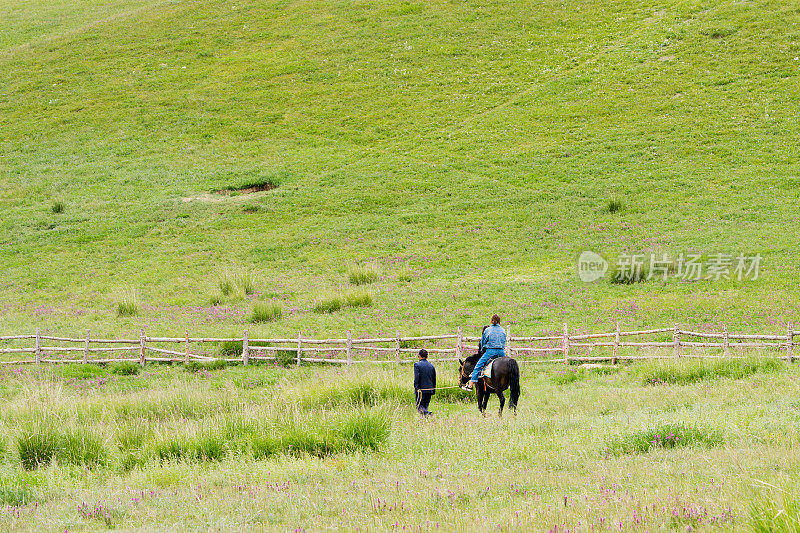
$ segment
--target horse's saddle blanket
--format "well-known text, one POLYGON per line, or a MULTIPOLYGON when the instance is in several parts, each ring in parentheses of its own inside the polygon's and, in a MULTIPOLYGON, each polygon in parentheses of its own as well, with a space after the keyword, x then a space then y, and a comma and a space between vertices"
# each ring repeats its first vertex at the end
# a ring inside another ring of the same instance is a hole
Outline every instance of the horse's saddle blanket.
POLYGON ((493 364, 495 360, 494 359, 489 361, 482 371, 480 377, 485 377, 491 379, 492 375, 492 372, 493 364))

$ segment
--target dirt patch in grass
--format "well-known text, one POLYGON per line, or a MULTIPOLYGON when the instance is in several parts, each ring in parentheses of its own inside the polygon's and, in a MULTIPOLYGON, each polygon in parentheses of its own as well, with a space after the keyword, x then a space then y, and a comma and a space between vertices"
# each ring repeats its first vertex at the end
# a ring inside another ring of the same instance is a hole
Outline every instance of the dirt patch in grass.
POLYGON ((250 194, 267 191, 277 188, 279 184, 275 179, 268 178, 258 180, 225 187, 225 188, 213 191, 216 194, 226 196, 250 194))

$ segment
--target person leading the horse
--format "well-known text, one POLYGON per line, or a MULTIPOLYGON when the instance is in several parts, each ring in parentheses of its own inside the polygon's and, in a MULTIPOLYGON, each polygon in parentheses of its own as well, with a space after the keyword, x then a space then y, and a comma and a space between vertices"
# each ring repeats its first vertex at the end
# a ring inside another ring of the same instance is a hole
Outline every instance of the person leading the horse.
POLYGON ((479 351, 483 351, 482 355, 478 361, 472 373, 470 382, 462 388, 470 392, 478 381, 480 374, 486 365, 492 360, 504 356, 504 350, 506 342, 506 334, 504 330, 500 325, 500 317, 496 314, 491 317, 491 326, 484 329, 480 343, 479 351))
POLYGON ((417 409, 419 413, 425 416, 432 414, 428 409, 429 403, 432 397, 435 393, 436 385, 436 372, 435 368, 427 359, 428 353, 425 349, 421 349, 418 354, 419 361, 414 364, 414 385, 417 409))

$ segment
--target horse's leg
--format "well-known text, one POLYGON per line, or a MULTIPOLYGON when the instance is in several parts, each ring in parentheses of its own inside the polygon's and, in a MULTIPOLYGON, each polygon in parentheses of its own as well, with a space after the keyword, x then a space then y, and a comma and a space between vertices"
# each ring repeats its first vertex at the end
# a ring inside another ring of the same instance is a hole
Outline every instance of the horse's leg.
POLYGON ((485 396, 483 391, 480 387, 480 382, 474 385, 477 391, 477 402, 480 413, 484 414, 485 407, 484 396, 485 396))
POLYGON ((485 382, 479 382, 478 386, 480 386, 480 392, 481 396, 479 401, 481 414, 482 413, 485 417, 485 413, 490 395, 490 392, 486 388, 485 382))
POLYGON ((499 389, 496 391, 500 403, 498 416, 502 418, 502 415, 505 403, 505 396, 503 391, 499 389))

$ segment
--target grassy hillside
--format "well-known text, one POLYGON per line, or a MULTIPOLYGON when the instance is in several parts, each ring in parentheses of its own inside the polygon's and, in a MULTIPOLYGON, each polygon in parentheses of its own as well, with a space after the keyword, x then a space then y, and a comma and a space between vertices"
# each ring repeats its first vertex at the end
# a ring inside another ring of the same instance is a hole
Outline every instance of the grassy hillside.
POLYGON ((284 2, 163 1, 146 4, 117 0, 102 3, 0 1, 0 302, 0 330, 107 331, 241 330, 255 300, 280 301, 283 318, 248 328, 264 333, 304 330, 305 335, 336 331, 449 330, 460 324, 478 327, 495 310, 523 330, 554 329, 563 321, 594 330, 620 320, 628 324, 731 324, 734 329, 782 330, 784 320, 799 321, 797 233, 800 41, 800 8, 790 0, 723 2, 709 0, 530 2, 284 2), (612 258, 619 253, 761 253, 763 269, 759 280, 586 285, 576 277, 575 261, 588 248, 612 258), (326 314, 311 311, 321 295, 349 290, 348 267, 374 263, 380 279, 368 286, 373 304, 326 314), (253 273, 254 294, 222 296, 218 285, 225 271, 253 273), (115 309, 122 290, 135 290, 139 313, 119 318, 115 309), (222 195, 213 191, 261 182, 279 187, 254 194, 222 195), (622 200, 622 210, 608 212, 611 198, 622 200))

